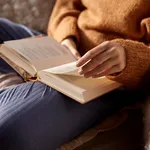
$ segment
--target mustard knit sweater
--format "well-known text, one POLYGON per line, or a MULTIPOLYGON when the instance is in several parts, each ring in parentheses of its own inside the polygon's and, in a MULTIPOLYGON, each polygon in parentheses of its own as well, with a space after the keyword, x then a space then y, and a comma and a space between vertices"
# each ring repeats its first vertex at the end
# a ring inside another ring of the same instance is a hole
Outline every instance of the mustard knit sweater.
POLYGON ((138 86, 141 82, 149 69, 150 65, 150 48, 147 46, 150 42, 150 0, 57 0, 52 14, 48 28, 48 34, 51 35, 59 42, 69 37, 75 37, 78 47, 78 51, 82 54, 103 42, 108 40, 113 42, 117 42, 121 44, 126 50, 127 64, 124 70, 119 74, 115 76, 110 76, 109 78, 124 84, 128 86, 138 86))

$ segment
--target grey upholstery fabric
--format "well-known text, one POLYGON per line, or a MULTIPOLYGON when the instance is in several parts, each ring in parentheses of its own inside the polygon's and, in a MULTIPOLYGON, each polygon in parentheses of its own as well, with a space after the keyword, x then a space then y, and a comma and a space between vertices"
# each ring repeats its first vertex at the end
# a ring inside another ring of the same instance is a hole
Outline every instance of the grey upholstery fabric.
POLYGON ((52 10, 54 4, 56 0, 24 0, 26 1, 20 0, 0 0, 0 17, 4 17, 9 19, 15 22, 20 23, 21 23, 28 26, 29 27, 42 32, 46 32, 47 26, 49 20, 50 14, 52 10))

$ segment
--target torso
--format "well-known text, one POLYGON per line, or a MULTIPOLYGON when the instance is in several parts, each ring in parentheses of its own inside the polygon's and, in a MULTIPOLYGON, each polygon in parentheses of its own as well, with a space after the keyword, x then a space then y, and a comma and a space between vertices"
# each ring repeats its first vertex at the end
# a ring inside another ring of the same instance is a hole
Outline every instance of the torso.
POLYGON ((150 17, 150 0, 81 0, 84 6, 85 6, 85 10, 81 12, 81 13, 78 19, 78 25, 80 32, 81 40, 80 45, 80 49, 81 49, 85 52, 103 42, 103 41, 110 40, 118 38, 124 38, 128 39, 139 40, 143 38, 143 33, 141 30, 141 21, 146 18, 150 17), (84 51, 83 49, 84 46, 84 51))

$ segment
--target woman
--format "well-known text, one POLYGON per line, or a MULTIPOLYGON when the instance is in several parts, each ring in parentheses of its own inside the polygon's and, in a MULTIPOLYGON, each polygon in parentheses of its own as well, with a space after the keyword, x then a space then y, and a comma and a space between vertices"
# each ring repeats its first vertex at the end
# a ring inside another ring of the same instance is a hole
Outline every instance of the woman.
MULTIPOLYGON (((145 88, 149 93, 150 59, 150 50, 149 46, 150 42, 150 1, 142 0, 112 0, 95 0, 91 1, 85 0, 72 0, 68 2, 67 0, 57 0, 51 19, 48 30, 48 33, 54 37, 58 42, 61 42, 69 48, 78 60, 77 66, 79 67, 85 65, 78 71, 86 77, 91 77, 95 78, 97 77, 106 76, 110 79, 114 80, 123 84, 128 87, 133 88, 145 88), (81 53, 83 56, 79 58, 81 53)), ((150 129, 149 128, 149 112, 150 102, 147 103, 145 118, 145 130, 146 148, 150 150, 149 133, 150 129)))
MULTIPOLYGON (((91 1, 81 0, 57 0, 51 18, 48 30, 48 34, 68 48, 79 61, 76 65, 80 66, 89 60, 92 60, 80 70, 80 73, 85 75, 85 77, 94 77, 111 74, 110 78, 120 82, 128 86, 132 85, 137 87, 141 80, 141 76, 147 71, 149 64, 149 60, 147 59, 149 52, 149 47, 137 41, 148 40, 148 23, 149 19, 142 20, 142 22, 138 27, 139 20, 148 17, 148 7, 150 2, 141 0, 134 0, 130 1, 116 0, 112 2, 111 0, 95 0, 91 1), (121 39, 113 40, 117 38, 123 38, 121 39), (123 40, 126 38, 131 40, 123 40), (80 54, 84 56, 80 58, 80 54)), ((22 81, 21 77, 16 74, 14 70, 10 67, 0 58, 1 87, 3 87, 0 91, 0 148, 6 150, 14 150, 18 149, 23 150, 54 150, 64 143, 79 135, 86 130, 127 105, 134 103, 140 95, 133 91, 117 90, 99 98, 87 104, 82 105, 69 98, 49 87, 39 82, 33 83, 34 82, 21 83, 22 81)), ((33 31, 22 25, 18 25, 1 18, 0 21, 0 44, 7 40, 14 40, 33 36, 40 34, 35 31, 33 31)))
MULTIPOLYGON (((92 59, 87 65, 82 68, 82 73, 88 77, 93 76, 97 77, 103 75, 118 74, 110 77, 112 79, 120 82, 128 86, 137 87, 141 83, 142 77, 147 71, 149 69, 150 59, 149 60, 150 54, 149 47, 145 44, 149 43, 150 38, 149 34, 150 24, 149 26, 150 19, 149 13, 150 1, 136 0, 127 1, 121 0, 114 0, 113 2, 109 0, 97 0, 91 1, 81 0, 72 0, 68 2, 67 0, 57 0, 51 19, 49 26, 48 32, 59 42, 67 39, 70 43, 75 42, 78 47, 77 48, 80 54, 85 54, 79 61, 78 66, 80 66, 89 60, 92 59), (87 53, 85 52, 90 51, 87 53)), ((75 55, 79 56, 78 52, 73 52, 75 55)))

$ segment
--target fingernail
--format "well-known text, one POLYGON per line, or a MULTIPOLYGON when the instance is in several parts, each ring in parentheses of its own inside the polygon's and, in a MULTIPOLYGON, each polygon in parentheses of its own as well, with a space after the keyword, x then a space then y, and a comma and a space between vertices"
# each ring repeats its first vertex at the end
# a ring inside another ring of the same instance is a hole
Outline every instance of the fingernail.
POLYGON ((83 73, 83 71, 79 71, 79 74, 82 75, 83 73))
POLYGON ((78 72, 81 76, 83 73, 84 72, 80 69, 79 68, 78 72))

